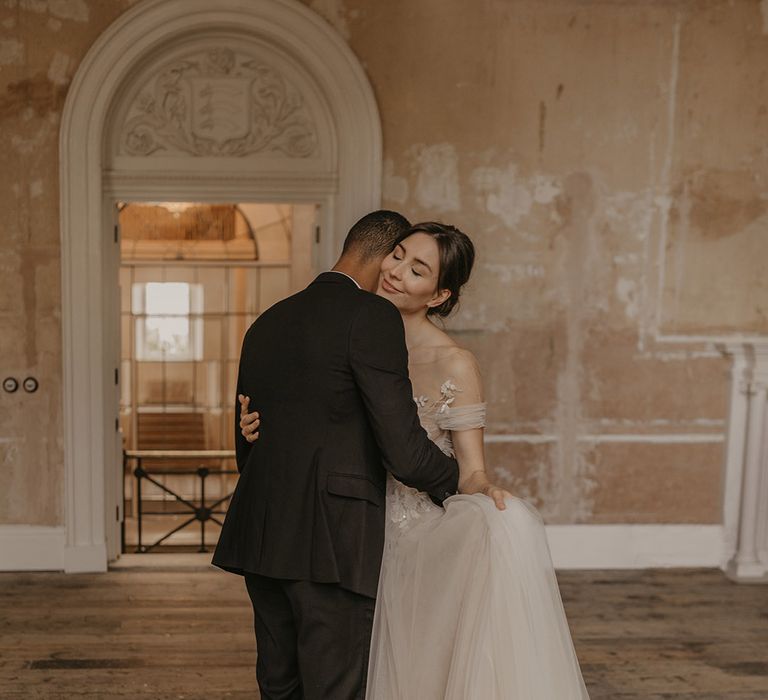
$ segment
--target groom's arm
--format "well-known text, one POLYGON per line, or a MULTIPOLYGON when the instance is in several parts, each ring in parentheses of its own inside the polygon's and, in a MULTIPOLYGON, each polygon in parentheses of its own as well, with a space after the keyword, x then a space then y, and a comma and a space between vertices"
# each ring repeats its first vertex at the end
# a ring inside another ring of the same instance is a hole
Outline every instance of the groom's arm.
POLYGON ((247 345, 248 333, 246 333, 242 346, 238 371, 237 388, 235 400, 234 421, 234 438, 237 470, 241 473, 245 467, 252 445, 241 432, 240 421, 241 407, 239 401, 238 396, 246 393, 243 386, 245 359, 247 352, 247 345))
POLYGON ((369 418, 386 467, 399 481, 427 493, 439 503, 458 490, 458 466, 455 460, 448 457, 430 440, 420 424, 408 371, 408 359, 402 318, 394 305, 379 297, 367 295, 352 325, 349 344, 349 357, 355 380, 363 398, 369 418))

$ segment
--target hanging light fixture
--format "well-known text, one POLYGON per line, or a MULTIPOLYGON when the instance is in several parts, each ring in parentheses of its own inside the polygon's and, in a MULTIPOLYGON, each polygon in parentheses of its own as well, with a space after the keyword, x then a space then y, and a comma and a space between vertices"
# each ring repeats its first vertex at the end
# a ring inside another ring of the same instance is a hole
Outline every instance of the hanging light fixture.
POLYGON ((147 205, 161 207, 170 213, 176 218, 178 218, 182 212, 197 206, 195 203, 183 202, 146 202, 147 205))

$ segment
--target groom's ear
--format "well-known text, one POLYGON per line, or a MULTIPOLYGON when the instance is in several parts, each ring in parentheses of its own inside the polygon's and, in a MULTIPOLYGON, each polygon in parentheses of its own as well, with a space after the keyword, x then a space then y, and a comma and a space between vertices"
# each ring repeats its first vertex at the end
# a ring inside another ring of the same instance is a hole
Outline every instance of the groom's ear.
POLYGON ((451 295, 451 291, 447 289, 443 289, 438 292, 433 299, 427 302, 427 308, 434 308, 439 306, 445 302, 451 295))

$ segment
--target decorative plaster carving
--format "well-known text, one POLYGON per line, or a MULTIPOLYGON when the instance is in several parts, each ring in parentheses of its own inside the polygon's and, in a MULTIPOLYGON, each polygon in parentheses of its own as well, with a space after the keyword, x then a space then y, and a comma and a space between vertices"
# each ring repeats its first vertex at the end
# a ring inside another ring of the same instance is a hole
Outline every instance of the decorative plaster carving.
POLYGON ((317 133, 314 122, 299 91, 277 71, 256 57, 223 46, 191 53, 164 65, 147 79, 130 106, 120 132, 119 150, 122 154, 134 156, 151 156, 155 154, 181 153, 196 156, 230 156, 243 157, 265 152, 279 152, 290 158, 304 158, 314 155, 317 149, 317 133))

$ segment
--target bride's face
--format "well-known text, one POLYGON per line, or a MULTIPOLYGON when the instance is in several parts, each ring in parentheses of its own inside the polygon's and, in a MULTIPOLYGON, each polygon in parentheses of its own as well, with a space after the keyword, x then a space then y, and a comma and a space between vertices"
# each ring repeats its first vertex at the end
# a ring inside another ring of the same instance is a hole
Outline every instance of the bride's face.
POLYGON ((438 245, 433 237, 424 233, 414 233, 403 240, 382 262, 377 293, 393 302, 402 313, 426 312, 429 307, 440 305, 451 293, 447 290, 438 290, 439 266, 440 259, 438 245))

